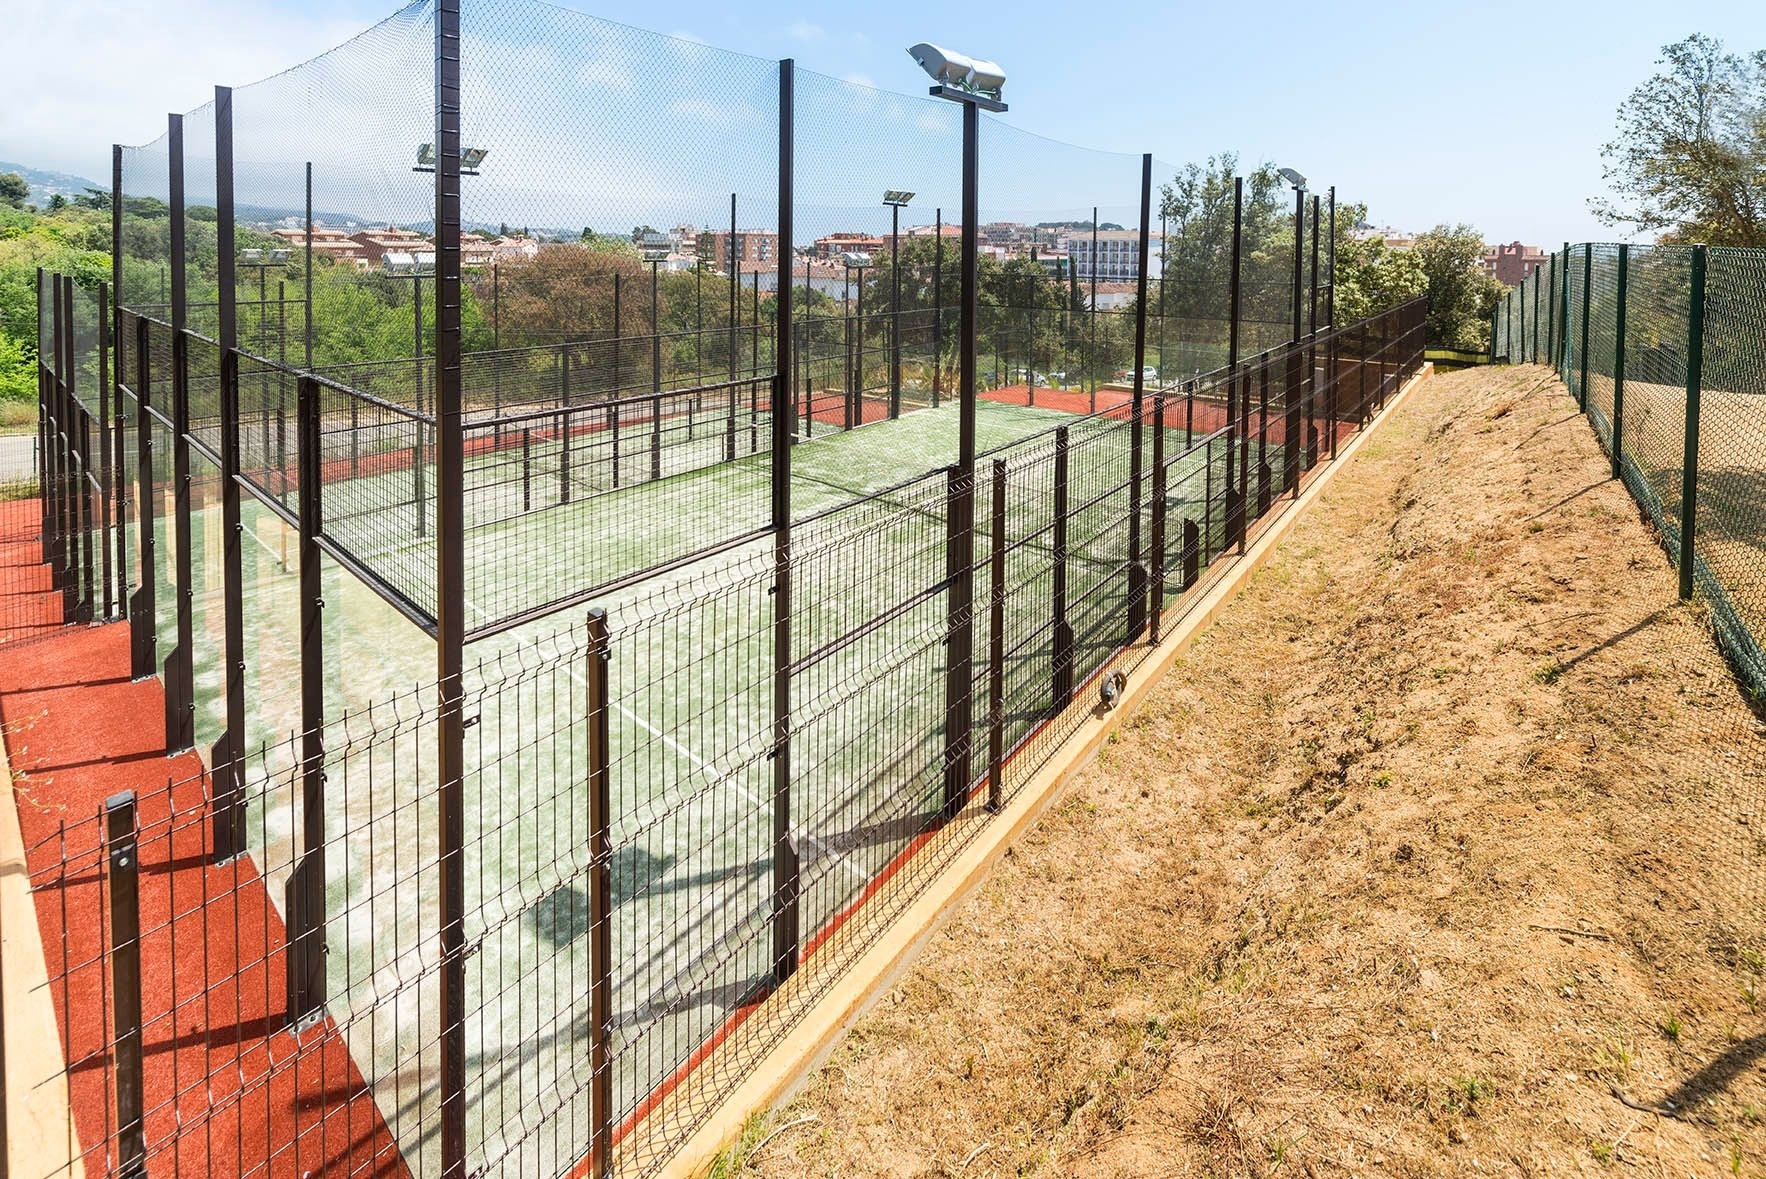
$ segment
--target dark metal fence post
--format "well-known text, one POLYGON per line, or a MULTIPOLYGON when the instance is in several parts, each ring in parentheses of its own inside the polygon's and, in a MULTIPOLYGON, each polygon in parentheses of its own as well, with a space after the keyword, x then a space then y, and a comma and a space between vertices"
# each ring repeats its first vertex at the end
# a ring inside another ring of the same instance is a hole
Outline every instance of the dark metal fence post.
MULTIPOLYGON (((113 564, 111 538, 113 528, 111 445, 112 422, 110 410, 112 399, 110 339, 109 284, 100 282, 97 293, 97 341, 98 359, 94 395, 99 407, 98 426, 99 443, 97 491, 98 505, 97 534, 101 548, 102 601, 100 618, 113 618, 116 599, 115 588, 116 568, 113 564)), ((120 518, 115 525, 120 529, 120 518)))
POLYGON ((586 676, 588 700, 589 811, 590 1047, 591 1064, 590 1179, 602 1179, 611 1174, 611 1152, 614 1127, 612 1050, 612 890, 610 692, 610 635, 606 611, 598 607, 588 611, 586 676))
POLYGON ((1545 363, 1555 366, 1556 350, 1557 317, 1558 267, 1557 256, 1554 252, 1548 259, 1548 290, 1546 324, 1545 363))
POLYGON ((1592 243, 1585 243, 1583 275, 1581 294, 1581 315, 1579 344, 1580 376, 1578 387, 1578 405, 1583 412, 1587 412, 1588 398, 1590 337, 1592 260, 1592 243))
POLYGON ((1134 349, 1135 374, 1133 384, 1130 442, 1127 613, 1126 642, 1132 643, 1143 633, 1146 623, 1147 566, 1142 546, 1144 410, 1147 327, 1147 302, 1149 271, 1152 174, 1152 154, 1142 155, 1139 240, 1134 349))
POLYGON ((771 516, 774 568, 772 788, 773 802, 773 974, 780 983, 795 971, 800 961, 800 862, 792 830, 792 616, 791 471, 795 408, 791 379, 795 360, 794 291, 788 279, 794 221, 794 60, 784 59, 779 62, 779 174, 777 186, 780 268, 787 280, 779 285, 776 308, 775 374, 769 393, 771 425, 771 516))
POLYGON ((1554 367, 1561 377, 1567 377, 1569 345, 1569 320, 1570 314, 1569 271, 1571 256, 1571 244, 1566 241, 1563 245, 1562 279, 1559 285, 1559 325, 1557 343, 1558 352, 1554 359, 1554 367))
POLYGON ((189 356, 185 211, 185 188, 182 115, 169 115, 168 148, 170 175, 170 223, 172 350, 174 525, 177 642, 173 651, 167 654, 168 753, 194 748, 193 648, 194 644, 194 582, 192 560, 189 388, 189 356))
POLYGON ((154 519, 155 501, 152 452, 150 330, 146 318, 134 319, 135 337, 134 358, 135 362, 137 494, 137 530, 140 582, 130 606, 131 652, 131 679, 141 680, 153 675, 158 664, 157 656, 155 566, 157 560, 154 519))
MULTIPOLYGON (((242 514, 240 496, 240 394, 236 296, 233 143, 231 89, 215 87, 217 293, 221 354, 220 389, 224 615, 224 669, 226 728, 211 752, 213 788, 213 856, 219 863, 245 852, 246 828, 242 758, 246 746, 245 651, 243 589, 242 514)), ((301 496, 307 498, 307 478, 318 484, 317 466, 303 473, 301 496)))
POLYGON ((105 800, 105 826, 115 1084, 117 1173, 129 1179, 146 1179, 145 1114, 142 1029, 142 997, 138 876, 139 847, 136 826, 136 804, 133 792, 122 792, 105 800))
POLYGON ((995 458, 992 467, 992 486, 990 554, 988 717, 989 733, 987 810, 996 813, 1001 809, 1003 797, 1004 722, 1005 584, 1007 464, 1004 458, 995 458))
POLYGON ((1196 521, 1192 518, 1185 518, 1183 526, 1183 539, 1181 553, 1182 578, 1181 589, 1187 590, 1194 586, 1199 578, 1202 554, 1201 543, 1201 531, 1196 521))
POLYGON ((1678 560, 1679 596, 1682 600, 1690 599, 1693 593, 1696 556, 1696 539, 1699 427, 1702 374, 1703 337, 1706 272, 1706 246, 1693 246, 1687 347, 1682 490, 1678 560))
POLYGON ((1165 398, 1163 393, 1156 393, 1154 399, 1154 425, 1152 445, 1152 472, 1150 538, 1151 566, 1149 573, 1149 638, 1156 644, 1160 639, 1166 562, 1165 558, 1167 477, 1165 450, 1165 398))
POLYGON ((1074 634, 1067 616, 1068 533, 1069 499, 1069 436, 1067 427, 1061 425, 1055 432, 1052 540, 1052 692, 1051 711, 1057 713, 1071 701, 1073 693, 1074 634))
MULTIPOLYGON (((571 413, 573 389, 571 355, 567 344, 560 348, 559 367, 559 394, 562 411, 557 420, 557 428, 559 451, 559 480, 558 503, 563 504, 570 503, 571 496, 571 413)), ((616 428, 614 457, 616 470, 618 462, 616 428)))
POLYGON ((435 419, 437 434, 436 614, 439 699, 437 767, 440 985, 440 1166, 443 1179, 465 1179, 468 1153, 466 1104, 467 1030, 464 781, 464 475, 461 389, 461 0, 437 0, 435 11, 435 351, 435 419))
POLYGON ((1620 478, 1622 473, 1624 396, 1626 353, 1629 245, 1621 244, 1618 248, 1616 291, 1614 377, 1611 429, 1611 469, 1614 479, 1620 478))
POLYGON ((110 372, 110 394, 114 399, 108 459, 110 466, 109 480, 114 494, 116 606, 120 617, 127 618, 130 610, 126 548, 127 489, 124 474, 124 428, 129 416, 124 412, 122 359, 124 342, 123 325, 123 189, 122 146, 116 143, 112 148, 111 194, 112 269, 108 326, 111 333, 110 372))
POLYGON ((303 373, 297 383, 297 430, 300 632, 301 848, 287 886, 288 940, 287 973, 288 1021, 298 1026, 322 1007, 326 995, 324 960, 325 835, 324 828, 324 679, 320 534, 322 530, 320 462, 319 386, 315 379, 303 373))

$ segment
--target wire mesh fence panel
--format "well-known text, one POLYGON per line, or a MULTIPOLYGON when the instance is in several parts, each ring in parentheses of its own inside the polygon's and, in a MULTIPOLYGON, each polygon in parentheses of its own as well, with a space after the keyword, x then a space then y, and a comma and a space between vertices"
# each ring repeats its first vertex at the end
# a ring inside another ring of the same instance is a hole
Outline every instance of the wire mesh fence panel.
POLYGON ((1760 636, 1766 635, 1766 505, 1761 496, 1766 467, 1766 419, 1759 414, 1760 394, 1766 393, 1766 366, 1762 360, 1762 326, 1766 321, 1766 252, 1736 248, 1711 248, 1707 253, 1702 322, 1702 361, 1697 430, 1697 521, 1695 543, 1705 595, 1714 602, 1713 621, 1726 652, 1749 674, 1756 689, 1766 685, 1766 658, 1761 655, 1760 636))
POLYGON ((117 399, 93 355, 102 314, 80 291, 41 325, 67 363, 58 378, 57 527, 60 571, 98 572, 123 527, 112 581, 141 604, 130 665, 164 677, 166 745, 197 750, 125 816, 82 797, 80 822, 30 832, 39 915, 65 929, 60 1016, 90 1165, 176 1171, 542 1174, 651 1173, 801 1010, 774 996, 802 963, 841 965, 1035 772, 1148 650, 1149 619, 1183 612, 1420 365, 1422 308, 1414 303, 1332 330, 1328 249, 1304 278, 1307 215, 1266 168, 1250 184, 1237 286, 1232 282, 1230 160, 1203 176, 1129 155, 1089 151, 980 118, 977 316, 962 324, 962 111, 940 100, 905 96, 517 0, 469 5, 454 41, 449 8, 422 0, 316 60, 192 110, 160 142, 122 152, 117 399), (117 838, 150 870, 137 929, 119 941, 98 912, 131 887, 117 838), (449 218, 447 109, 456 47, 462 134, 459 226, 449 218), (111 967, 133 955, 147 971, 140 1018, 118 1018, 111 967), (142 1034, 152 1059, 135 1118, 116 1095, 142 1034), (94 456, 80 430, 109 407, 120 430, 94 456), (962 344, 974 355, 975 399, 957 398, 962 344), (110 1025, 75 1028, 75 1005, 103 1003, 110 1025), (453 660, 466 662, 464 706, 451 709, 453 660))
POLYGON ((1609 245, 1591 246, 1592 262, 1589 293, 1590 303, 1587 407, 1597 436, 1603 446, 1610 451, 1613 443, 1612 430, 1618 318, 1618 247, 1609 245))
POLYGON ((1686 350, 1690 308, 1690 248, 1656 246, 1632 248, 1627 296, 1626 377, 1622 435, 1625 463, 1621 472, 1630 488, 1672 546, 1680 510, 1686 379, 1686 350))

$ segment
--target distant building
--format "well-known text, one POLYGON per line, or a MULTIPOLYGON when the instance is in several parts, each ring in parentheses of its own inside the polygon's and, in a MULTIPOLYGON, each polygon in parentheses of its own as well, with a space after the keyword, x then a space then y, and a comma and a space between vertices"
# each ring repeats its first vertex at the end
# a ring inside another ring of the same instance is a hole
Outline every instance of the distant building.
POLYGON ((833 233, 815 240, 813 246, 816 257, 825 260, 837 260, 841 254, 851 252, 877 255, 888 251, 889 239, 885 236, 857 233, 833 233))
POLYGON ((349 235, 349 239, 361 247, 363 256, 369 266, 379 266, 388 251, 409 254, 428 249, 433 252, 433 247, 428 237, 413 231, 389 227, 382 229, 366 230, 349 235))
MULTIPOLYGON (((335 263, 365 268, 369 265, 366 253, 362 246, 342 231, 315 222, 312 228, 312 249, 315 257, 331 259, 335 263)), ((295 226, 280 228, 273 231, 274 236, 296 249, 305 249, 306 230, 300 227, 297 219, 295 226)))
POLYGON ((729 231, 706 231, 698 235, 698 257, 724 273, 728 273, 732 269, 753 271, 777 268, 779 255, 778 233, 763 230, 737 230, 733 236, 729 231))
MULTIPOLYGON (((1139 244, 1140 230, 1100 230, 1096 232, 1096 259, 1093 258, 1093 231, 1073 231, 1061 239, 1059 248, 1065 251, 1078 281, 1088 284, 1094 276, 1100 283, 1135 282, 1138 277, 1140 250, 1139 244)), ((1161 275, 1160 246, 1162 240, 1158 234, 1149 234, 1149 278, 1157 280, 1161 275)))
POLYGON ((1546 263, 1547 255, 1543 249, 1516 241, 1511 243, 1494 247, 1488 252, 1483 260, 1483 269, 1504 284, 1510 286, 1519 286, 1537 269, 1546 263))

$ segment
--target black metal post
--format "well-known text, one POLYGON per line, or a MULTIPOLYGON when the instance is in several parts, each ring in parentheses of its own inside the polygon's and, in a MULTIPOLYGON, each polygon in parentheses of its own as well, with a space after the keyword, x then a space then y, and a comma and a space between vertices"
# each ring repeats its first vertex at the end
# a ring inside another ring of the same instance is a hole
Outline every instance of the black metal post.
POLYGON ((1239 387, 1237 376, 1240 347, 1240 325, 1242 306, 1242 254, 1243 178, 1234 176, 1233 226, 1229 281, 1228 354, 1225 415, 1228 431, 1226 452, 1225 495, 1226 534, 1229 541, 1243 534, 1244 503, 1234 471, 1235 458, 1240 448, 1235 443, 1235 433, 1239 428, 1241 415, 1237 411, 1236 398, 1239 387))
POLYGON ((1686 401, 1684 426, 1682 487, 1678 557, 1678 593, 1682 600, 1689 600, 1693 594, 1696 557, 1696 540, 1699 431, 1702 378, 1706 265, 1706 246, 1698 245, 1693 248, 1686 361, 1686 401))
POLYGON ((111 972, 112 1025, 115 1085, 117 1173, 126 1179, 146 1179, 145 1103, 143 1061, 142 996, 139 903, 139 849, 136 822, 136 800, 132 791, 110 796, 105 803, 105 832, 111 972))
POLYGON ((1091 376, 1088 412, 1096 413, 1096 396, 1098 384, 1096 334, 1096 318, 1098 310, 1097 292, 1099 264, 1099 243, 1098 210, 1096 206, 1092 207, 1091 230, 1089 305, 1087 318, 1088 350, 1088 367, 1091 376))
MULTIPOLYGON (((791 830, 792 620, 791 472, 795 403, 789 383, 794 361, 794 293, 788 281, 780 286, 776 315, 775 374, 770 394, 771 430, 771 520, 774 542, 773 711, 772 782, 773 804, 773 959, 775 980, 782 982, 796 970, 800 959, 800 861, 791 830)), ((794 60, 782 59, 779 66, 778 222, 782 266, 788 266, 794 229, 794 60)))
POLYGON ((1580 370, 1578 393, 1579 408, 1586 413, 1588 402, 1590 314, 1592 301, 1591 294, 1592 266, 1592 243, 1585 243, 1583 277, 1581 292, 1581 316, 1578 355, 1580 370))
POLYGON ((947 527, 948 633, 944 742, 944 817, 953 819, 966 802, 971 779, 973 610, 974 479, 976 447, 976 336, 979 295, 978 241, 979 107, 973 102, 963 102, 963 172, 961 262, 962 285, 959 318, 959 457, 950 477, 947 527))
POLYGON ((1133 381, 1129 487, 1127 618, 1126 642, 1132 643, 1140 636, 1146 624, 1147 567, 1142 545, 1144 410, 1144 375, 1146 364, 1148 283, 1149 279, 1152 175, 1152 154, 1144 153, 1142 163, 1134 352, 1135 375, 1133 381))
POLYGON ((1007 462, 997 457, 992 464, 992 485, 990 555, 988 706, 989 745, 988 756, 988 811, 996 813, 1001 809, 1003 797, 1004 723, 1004 675, 1006 574, 1005 570, 1006 526, 1007 462))
POLYGON ((942 390, 941 383, 943 334, 942 277, 943 238, 942 208, 938 207, 935 212, 934 307, 933 329, 934 361, 933 388, 933 408, 939 407, 942 390))
POLYGON ((304 293, 303 318, 304 368, 310 372, 314 366, 313 251, 313 169, 311 161, 306 161, 304 171, 304 246, 303 275, 304 293))
MULTIPOLYGON (((416 536, 423 537, 428 534, 425 456, 424 421, 413 420, 412 481, 415 511, 416 536)), ((420 415, 423 409, 424 359, 421 288, 421 274, 413 274, 414 340, 414 354, 416 381, 415 392, 415 405, 420 415)), ((439 313, 440 308, 439 276, 436 304, 439 313)), ((438 408, 436 398, 431 398, 431 409, 438 408)), ((435 418, 439 426, 439 412, 435 418)))
MULTIPOLYGON (((244 804, 242 755, 246 747, 245 650, 243 595, 242 511, 240 497, 240 416, 234 189, 233 125, 230 87, 215 87, 216 208, 218 317, 221 352, 220 392, 224 611, 224 672, 226 727, 210 756, 213 786, 212 823, 212 854, 219 863, 246 851, 246 816, 244 804)), ((306 478, 318 482, 317 467, 303 473, 302 498, 306 496, 306 478)))
POLYGON ((611 742, 610 635, 606 611, 597 607, 588 611, 586 675, 588 700, 589 811, 590 1053, 590 1179, 605 1179, 610 1175, 614 1128, 612 1038, 612 938, 611 742))
POLYGON ((1308 308, 1308 338, 1303 394, 1305 402, 1305 416, 1303 464, 1308 471, 1316 464, 1318 451, 1316 402, 1317 398, 1317 352, 1316 335, 1318 328, 1318 287, 1320 248, 1321 198, 1314 193, 1311 208, 1312 235, 1308 308))
POLYGON ((1613 402, 1611 428, 1611 471, 1615 479, 1622 477, 1623 431, 1626 355, 1629 244, 1622 244, 1618 247, 1613 402))
POLYGON ((303 373, 296 384, 300 630, 300 765, 302 832, 299 855, 287 885, 288 937, 287 972, 287 1017, 297 1027, 322 1008, 326 996, 324 933, 325 862, 324 801, 324 679, 320 535, 322 531, 320 462, 320 390, 316 379, 303 373))
POLYGON ((463 447, 461 401, 460 241, 461 59, 460 0, 437 0, 435 11, 435 188, 436 322, 437 531, 438 772, 441 1041, 440 1102, 440 1160, 443 1179, 465 1179, 468 1149, 466 1130, 466 1002, 463 654, 465 632, 463 447))
POLYGON ((1167 480, 1165 449, 1165 398, 1163 393, 1154 393, 1154 425, 1152 441, 1152 478, 1150 536, 1151 564, 1149 579, 1149 640, 1156 644, 1161 640, 1162 607, 1164 598, 1167 480))
POLYGON ((137 531, 140 584, 130 605, 131 657, 131 679, 140 681, 153 675, 158 665, 157 653, 155 572, 156 548, 154 517, 155 503, 152 455, 150 329, 146 318, 138 317, 134 320, 135 334, 134 359, 135 363, 137 495, 137 531))
POLYGON ((900 317, 899 250, 899 222, 900 204, 892 204, 891 267, 890 388, 889 416, 892 420, 900 417, 901 389, 900 317))
POLYGON ((1073 694, 1074 633, 1068 619, 1067 598, 1069 501, 1069 435, 1067 426, 1056 427, 1053 479, 1051 606, 1052 665, 1051 670, 1051 713, 1058 713, 1071 701, 1073 694))
POLYGON ((97 319, 96 323, 98 360, 94 393, 98 406, 99 453, 96 491, 97 509, 96 533, 101 551, 100 555, 102 590, 101 617, 107 620, 112 617, 116 599, 111 544, 112 517, 111 416, 110 411, 113 389, 110 379, 110 339, 109 283, 100 282, 97 291, 97 319))
POLYGON ((169 729, 167 736, 168 754, 194 748, 193 646, 194 642, 190 456, 189 449, 189 356, 185 219, 185 189, 182 115, 169 115, 168 146, 170 173, 170 235, 173 348, 173 466, 174 470, 177 646, 169 655, 167 680, 169 729))

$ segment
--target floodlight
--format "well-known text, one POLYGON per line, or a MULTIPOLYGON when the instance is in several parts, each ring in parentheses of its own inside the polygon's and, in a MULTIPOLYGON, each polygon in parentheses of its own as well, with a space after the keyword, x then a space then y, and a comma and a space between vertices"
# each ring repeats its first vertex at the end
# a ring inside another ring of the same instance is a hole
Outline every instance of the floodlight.
POLYGON ((869 253, 857 251, 843 251, 840 256, 844 265, 850 268, 857 268, 868 267, 873 263, 869 253))
POLYGON ((1002 67, 991 61, 977 59, 928 43, 919 43, 906 50, 928 75, 940 84, 966 93, 979 95, 998 101, 1001 97, 1006 76, 1002 67))
POLYGON ((262 262, 264 250, 253 248, 243 250, 240 255, 240 261, 245 264, 250 265, 257 265, 262 262))
MULTIPOLYGON (((478 175, 477 171, 488 154, 488 149, 478 148, 467 148, 462 150, 460 158, 462 175, 478 175)), ((433 143, 423 143, 418 146, 417 161, 412 170, 418 172, 434 172, 436 168, 436 155, 433 143)))
POLYGON ((947 85, 962 86, 969 74, 973 64, 966 56, 947 50, 930 43, 922 43, 909 47, 907 51, 933 80, 947 85))
POLYGON ((291 255, 291 251, 285 248, 279 248, 270 250, 268 258, 271 264, 286 264, 289 260, 291 255))
POLYGON ((643 260, 649 263, 660 263, 668 258, 669 250, 665 247, 644 247, 641 252, 643 260))
POLYGON ((1306 178, 1294 169, 1285 167, 1278 170, 1278 174, 1297 190, 1303 190, 1307 183, 1306 178))
POLYGON ((887 190, 883 197, 883 203, 887 206, 901 207, 907 205, 916 193, 899 190, 887 190))

